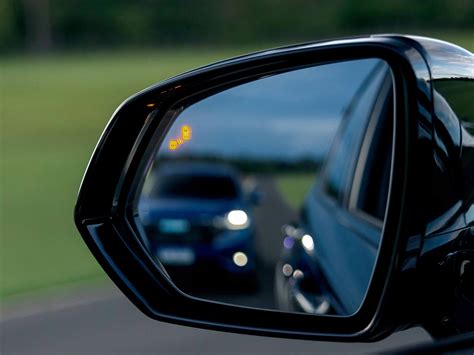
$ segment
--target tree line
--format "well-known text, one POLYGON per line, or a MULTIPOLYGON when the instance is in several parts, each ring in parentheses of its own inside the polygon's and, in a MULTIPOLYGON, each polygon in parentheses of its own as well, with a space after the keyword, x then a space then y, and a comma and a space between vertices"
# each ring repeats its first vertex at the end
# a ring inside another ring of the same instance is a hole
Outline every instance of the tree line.
POLYGON ((474 30, 474 1, 470 0, 363 0, 211 0, 39 0, 0 0, 0 52, 24 50, 42 51, 88 47, 161 46, 202 44, 217 45, 234 45, 264 42, 302 41, 333 35, 387 31, 454 30, 474 30))

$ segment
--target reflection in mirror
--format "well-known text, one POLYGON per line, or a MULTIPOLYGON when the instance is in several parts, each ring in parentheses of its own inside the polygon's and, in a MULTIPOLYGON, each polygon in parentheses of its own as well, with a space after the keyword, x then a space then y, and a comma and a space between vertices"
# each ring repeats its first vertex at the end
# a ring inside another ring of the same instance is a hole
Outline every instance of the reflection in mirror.
POLYGON ((357 311, 365 296, 376 260, 385 214, 389 186, 393 136, 393 86, 390 67, 381 59, 371 58, 302 68, 257 79, 225 90, 185 107, 175 120, 158 150, 139 196, 139 217, 144 231, 143 240, 151 255, 161 262, 174 283, 184 292, 195 297, 239 305, 306 313, 349 315, 357 311))

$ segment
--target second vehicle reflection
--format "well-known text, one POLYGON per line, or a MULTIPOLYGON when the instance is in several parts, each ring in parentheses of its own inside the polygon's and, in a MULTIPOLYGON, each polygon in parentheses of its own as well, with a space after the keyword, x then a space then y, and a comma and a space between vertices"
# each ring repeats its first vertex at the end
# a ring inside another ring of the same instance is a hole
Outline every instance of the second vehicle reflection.
POLYGON ((150 180, 151 188, 142 200, 140 205, 142 220, 148 239, 149 247, 181 288, 186 291, 190 290, 208 289, 218 282, 221 289, 231 290, 232 286, 245 286, 245 290, 256 288, 255 225, 253 207, 257 202, 257 192, 244 190, 239 172, 230 166, 203 162, 162 163, 152 173, 150 180))

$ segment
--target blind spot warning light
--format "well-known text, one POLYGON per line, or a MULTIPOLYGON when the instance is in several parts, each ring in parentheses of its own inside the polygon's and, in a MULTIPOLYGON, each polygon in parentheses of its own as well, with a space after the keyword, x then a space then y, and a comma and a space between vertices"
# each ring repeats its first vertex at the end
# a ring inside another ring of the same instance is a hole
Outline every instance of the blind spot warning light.
POLYGON ((171 139, 168 144, 168 147, 170 151, 174 151, 176 150, 181 146, 192 138, 192 130, 190 126, 188 125, 183 125, 180 130, 181 135, 178 137, 171 139))
POLYGON ((181 129, 181 136, 183 140, 187 141, 191 139, 192 135, 192 131, 190 126, 186 125, 183 125, 181 129))
POLYGON ((177 149, 178 147, 177 141, 175 140, 170 140, 169 145, 169 150, 172 150, 173 151, 177 149))

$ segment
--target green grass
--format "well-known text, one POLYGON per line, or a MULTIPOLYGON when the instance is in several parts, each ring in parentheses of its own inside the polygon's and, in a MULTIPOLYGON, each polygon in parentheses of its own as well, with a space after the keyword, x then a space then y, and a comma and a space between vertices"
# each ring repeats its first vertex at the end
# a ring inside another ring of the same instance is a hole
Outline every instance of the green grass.
POLYGON ((114 110, 126 97, 158 81, 188 69, 237 54, 240 51, 212 51, 175 50, 162 52, 116 53, 92 55, 67 55, 38 58, 0 58, 0 114, 1 118, 0 215, 0 297, 5 298, 16 294, 48 288, 84 280, 103 278, 104 274, 83 243, 73 224, 73 209, 77 192, 84 169, 103 128, 114 110))
MULTIPOLYGON (((48 288, 84 280, 103 278, 103 273, 83 243, 73 224, 73 208, 77 191, 82 175, 95 144, 110 115, 126 97, 156 82, 194 67, 249 51, 239 50, 182 49, 178 50, 104 53, 90 54, 58 55, 47 57, 16 57, 0 58, 0 156, 0 297, 5 298, 16 294, 48 288)), ((283 176, 277 179, 278 185, 289 204, 296 207, 300 205, 311 183, 309 175, 283 176)), ((474 36, 470 34, 441 34, 437 36, 474 50, 474 36)))
POLYGON ((302 205, 305 198, 315 180, 315 174, 305 173, 300 174, 289 174, 277 175, 275 179, 279 191, 283 198, 288 204, 291 207, 295 210, 298 211, 302 205))

